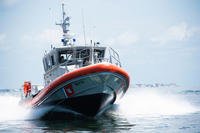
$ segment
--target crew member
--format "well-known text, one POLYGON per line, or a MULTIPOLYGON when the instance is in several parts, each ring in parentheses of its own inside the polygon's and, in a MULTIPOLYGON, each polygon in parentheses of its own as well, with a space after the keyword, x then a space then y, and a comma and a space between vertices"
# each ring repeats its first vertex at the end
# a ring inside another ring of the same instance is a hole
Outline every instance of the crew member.
POLYGON ((30 97, 31 89, 31 83, 29 81, 25 81, 24 84, 23 89, 24 87, 24 92, 26 98, 29 94, 30 97))

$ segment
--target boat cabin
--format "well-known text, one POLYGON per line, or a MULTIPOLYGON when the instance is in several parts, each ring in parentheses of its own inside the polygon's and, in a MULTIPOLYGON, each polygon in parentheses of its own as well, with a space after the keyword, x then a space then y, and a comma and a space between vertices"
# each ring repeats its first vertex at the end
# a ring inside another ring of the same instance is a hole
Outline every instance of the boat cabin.
POLYGON ((48 84, 56 78, 65 73, 73 70, 78 68, 93 64, 99 63, 105 61, 105 55, 106 47, 100 47, 84 46, 68 47, 62 46, 64 47, 56 48, 52 48, 52 49, 47 55, 46 53, 43 59, 43 64, 45 72, 44 76, 46 85, 48 84))

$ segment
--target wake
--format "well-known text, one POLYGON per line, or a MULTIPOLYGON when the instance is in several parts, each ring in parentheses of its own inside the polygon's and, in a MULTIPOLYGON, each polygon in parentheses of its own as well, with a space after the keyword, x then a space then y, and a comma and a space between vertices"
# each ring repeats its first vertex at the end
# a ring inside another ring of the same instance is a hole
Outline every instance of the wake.
POLYGON ((150 88, 143 89, 137 90, 139 89, 135 89, 129 88, 133 90, 133 92, 129 93, 120 101, 119 106, 119 110, 122 114, 130 116, 146 116, 165 115, 184 115, 189 113, 193 113, 199 111, 199 109, 195 106, 193 105, 189 102, 183 97, 177 94, 163 92, 158 90, 153 90, 150 88))
MULTIPOLYGON (((171 115, 183 115, 196 112, 199 111, 199 108, 195 106, 182 96, 177 94, 163 92, 157 89, 153 89, 149 88, 141 89, 130 88, 128 89, 133 91, 129 92, 119 101, 117 111, 116 109, 115 113, 124 115, 128 117, 137 116, 145 117, 148 116, 171 115)), ((15 95, 10 92, 2 93, 0 93, 0 122, 10 120, 21 120, 36 119, 40 117, 46 110, 50 110, 52 108, 46 108, 39 110, 37 110, 35 115, 31 116, 31 110, 22 107, 18 104, 20 100, 20 96, 15 94, 15 95)))

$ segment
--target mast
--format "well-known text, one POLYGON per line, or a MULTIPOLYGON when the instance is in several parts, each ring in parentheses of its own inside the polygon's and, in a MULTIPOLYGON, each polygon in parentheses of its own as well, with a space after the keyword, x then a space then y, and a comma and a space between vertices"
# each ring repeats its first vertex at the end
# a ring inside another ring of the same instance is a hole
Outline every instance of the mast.
POLYGON ((70 17, 68 16, 66 16, 66 14, 64 10, 64 3, 62 3, 62 19, 61 23, 56 23, 56 25, 60 25, 63 31, 63 39, 62 37, 61 41, 63 44, 63 46, 66 46, 71 45, 70 40, 72 39, 69 33, 70 29, 69 31, 70 21, 70 17))
POLYGON ((85 28, 84 15, 83 10, 83 8, 81 13, 82 15, 82 23, 83 29, 84 39, 85 47, 86 45, 86 41, 85 28))

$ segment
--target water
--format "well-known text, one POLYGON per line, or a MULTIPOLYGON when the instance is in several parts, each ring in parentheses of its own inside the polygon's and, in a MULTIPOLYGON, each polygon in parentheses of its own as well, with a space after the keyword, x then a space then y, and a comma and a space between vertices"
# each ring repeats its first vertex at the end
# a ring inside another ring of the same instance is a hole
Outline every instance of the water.
POLYGON ((199 109, 200 101, 200 90, 196 89, 188 89, 177 87, 165 87, 161 88, 130 88, 126 96, 105 113, 101 116, 97 118, 84 118, 76 117, 65 120, 54 120, 49 121, 39 120, 30 116, 30 111, 20 107, 18 104, 20 97, 19 92, 14 90, 0 90, 0 132, 29 132, 33 133, 54 132, 118 132, 142 132, 140 133, 151 132, 158 133, 163 132, 170 133, 174 132, 187 133, 200 133, 200 107, 199 109))

